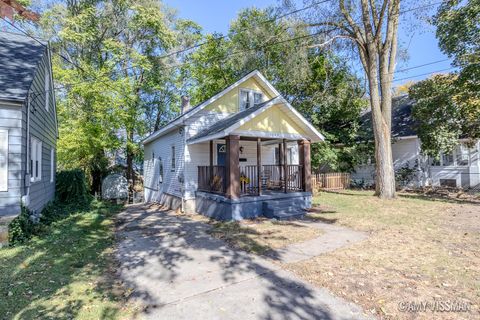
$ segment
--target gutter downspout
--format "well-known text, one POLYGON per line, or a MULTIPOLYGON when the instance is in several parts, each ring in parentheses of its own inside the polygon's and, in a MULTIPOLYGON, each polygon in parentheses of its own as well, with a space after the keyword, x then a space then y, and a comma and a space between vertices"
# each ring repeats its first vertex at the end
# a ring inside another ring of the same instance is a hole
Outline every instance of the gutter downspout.
POLYGON ((185 213, 185 190, 186 192, 185 183, 186 185, 185 176, 185 160, 187 149, 186 137, 187 135, 187 129, 186 131, 187 126, 185 124, 183 127, 183 134, 184 142, 183 140, 184 145, 183 160, 183 172, 182 177, 183 175, 182 188, 181 208, 181 212, 184 213, 185 213))
POLYGON ((26 159, 25 163, 26 167, 26 172, 24 178, 25 190, 25 194, 22 198, 22 202, 24 206, 28 207, 30 203, 30 196, 29 198, 30 188, 31 179, 30 172, 30 137, 30 95, 27 96, 26 111, 27 115, 26 144, 26 159))

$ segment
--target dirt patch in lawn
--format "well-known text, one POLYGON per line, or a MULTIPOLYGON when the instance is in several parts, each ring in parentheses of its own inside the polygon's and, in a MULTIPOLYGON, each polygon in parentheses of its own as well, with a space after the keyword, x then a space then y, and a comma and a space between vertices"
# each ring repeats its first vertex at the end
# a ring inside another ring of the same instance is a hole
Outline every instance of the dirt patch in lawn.
POLYGON ((234 247, 250 252, 261 255, 273 250, 283 248, 291 244, 302 242, 316 238, 322 234, 321 230, 303 225, 295 222, 287 221, 275 221, 263 219, 257 219, 255 220, 248 220, 240 222, 211 222, 213 227, 210 233, 213 237, 221 239, 234 247))
POLYGON ((348 226, 358 230, 369 232, 369 238, 363 242, 302 262, 290 264, 284 266, 314 284, 329 288, 332 292, 364 307, 366 311, 385 319, 470 319, 479 317, 480 285, 480 206, 475 204, 458 204, 442 201, 432 201, 427 198, 400 197, 394 201, 376 199, 371 192, 344 192, 343 194, 323 193, 314 198, 314 203, 322 203, 309 214, 311 219, 327 221, 348 226), (470 312, 414 312, 403 312, 399 310, 399 305, 411 302, 430 302, 434 301, 464 303, 470 308, 470 312))

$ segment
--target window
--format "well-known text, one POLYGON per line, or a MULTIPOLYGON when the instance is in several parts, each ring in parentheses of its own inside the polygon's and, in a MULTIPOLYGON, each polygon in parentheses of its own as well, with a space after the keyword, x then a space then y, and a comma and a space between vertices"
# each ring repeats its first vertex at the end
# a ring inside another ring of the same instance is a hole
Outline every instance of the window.
POLYGON ((291 147, 287 148, 287 164, 293 164, 293 149, 294 148, 291 147))
POLYGON ((442 157, 441 155, 442 161, 442 165, 445 166, 450 166, 454 165, 454 158, 453 153, 447 153, 449 154, 442 153, 442 157))
POLYGON ((176 161, 175 152, 175 146, 172 146, 171 149, 171 170, 172 172, 175 171, 175 165, 176 161))
POLYGON ((45 73, 45 77, 44 82, 45 86, 44 91, 45 89, 45 107, 48 112, 49 110, 50 90, 50 75, 48 69, 47 69, 45 73))
POLYGON ((459 166, 468 166, 469 164, 469 150, 465 145, 461 144, 460 144, 455 151, 456 153, 456 165, 459 166))
POLYGON ((51 148, 50 161, 50 174, 51 172, 50 178, 50 182, 52 183, 54 182, 55 174, 55 152, 54 148, 51 148))
POLYGON ((159 183, 163 183, 163 165, 162 158, 160 157, 158 158, 159 166, 159 183))
POLYGON ((32 137, 31 140, 30 168, 31 176, 31 180, 32 182, 39 181, 41 180, 42 174, 42 142, 37 139, 32 137))
POLYGON ((0 191, 8 191, 8 130, 0 130, 0 191))
POLYGON ((263 94, 260 92, 244 89, 240 89, 240 110, 244 110, 253 106, 256 104, 261 103, 263 100, 263 94))
POLYGON ((275 161, 273 162, 277 165, 280 165, 281 161, 280 160, 280 149, 279 147, 275 147, 274 157, 275 161))

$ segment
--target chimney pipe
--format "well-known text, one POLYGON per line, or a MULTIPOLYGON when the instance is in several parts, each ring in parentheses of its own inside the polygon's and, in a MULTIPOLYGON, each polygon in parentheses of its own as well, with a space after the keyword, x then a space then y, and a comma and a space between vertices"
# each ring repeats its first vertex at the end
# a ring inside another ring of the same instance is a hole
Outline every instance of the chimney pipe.
POLYGON ((181 98, 181 113, 183 114, 187 112, 190 108, 190 97, 183 95, 181 98))

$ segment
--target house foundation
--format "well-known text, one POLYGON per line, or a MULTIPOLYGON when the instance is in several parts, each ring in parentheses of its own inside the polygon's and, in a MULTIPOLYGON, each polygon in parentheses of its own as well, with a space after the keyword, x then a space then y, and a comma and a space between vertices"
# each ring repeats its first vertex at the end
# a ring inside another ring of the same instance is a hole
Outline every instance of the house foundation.
POLYGON ((226 221, 234 220, 237 221, 245 219, 251 219, 259 217, 266 217, 270 218, 269 213, 269 206, 278 204, 285 208, 294 208, 300 211, 311 208, 312 193, 308 192, 300 192, 282 193, 282 192, 267 194, 263 194, 259 196, 249 196, 232 199, 221 195, 205 192, 197 191, 195 200, 196 212, 205 216, 219 220, 226 221))

